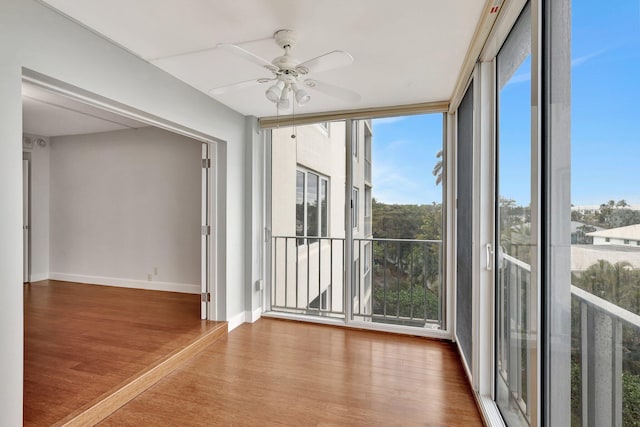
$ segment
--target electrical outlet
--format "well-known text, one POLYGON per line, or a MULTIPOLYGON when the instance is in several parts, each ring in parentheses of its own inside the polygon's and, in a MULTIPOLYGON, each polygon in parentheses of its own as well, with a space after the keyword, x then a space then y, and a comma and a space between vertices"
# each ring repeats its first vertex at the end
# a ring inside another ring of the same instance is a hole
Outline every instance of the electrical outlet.
POLYGON ((154 267, 154 275, 156 275, 157 277, 158 273, 158 267, 154 267))
POLYGON ((149 272, 147 279, 149 280, 147 281, 152 281, 152 276, 149 272))

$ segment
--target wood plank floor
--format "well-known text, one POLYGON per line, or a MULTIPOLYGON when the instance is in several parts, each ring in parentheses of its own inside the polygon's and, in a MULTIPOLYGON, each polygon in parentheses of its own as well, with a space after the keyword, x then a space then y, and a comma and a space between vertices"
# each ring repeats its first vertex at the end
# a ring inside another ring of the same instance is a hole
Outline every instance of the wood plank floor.
POLYGON ((103 421, 100 426, 155 426, 178 425, 182 426, 245 425, 265 426, 354 425, 370 426, 375 425, 481 426, 482 422, 453 344, 418 338, 262 318, 254 324, 244 324, 210 346, 103 421))
POLYGON ((24 421, 25 426, 47 426, 55 423, 174 352, 224 324, 203 321, 199 319, 200 304, 198 295, 151 291, 53 281, 43 281, 24 286, 25 334, 24 421))

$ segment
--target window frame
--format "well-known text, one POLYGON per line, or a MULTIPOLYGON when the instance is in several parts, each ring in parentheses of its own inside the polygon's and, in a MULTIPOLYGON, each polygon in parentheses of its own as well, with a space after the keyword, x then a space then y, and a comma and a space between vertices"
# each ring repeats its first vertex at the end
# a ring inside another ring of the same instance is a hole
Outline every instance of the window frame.
POLYGON ((330 236, 330 220, 329 216, 330 208, 330 178, 324 175, 298 164, 296 168, 296 229, 297 245, 300 246, 306 244, 306 239, 313 240, 309 243, 317 243, 319 239, 330 236), (307 234, 309 224, 308 223, 309 214, 308 209, 308 198, 309 174, 318 177, 317 192, 318 200, 317 211, 317 235, 313 236, 307 234), (302 202, 303 208, 302 215, 303 219, 302 226, 303 234, 298 234, 297 226, 298 220, 298 205, 297 201, 298 187, 298 174, 303 174, 302 202), (323 209, 321 192, 324 182, 326 190, 326 203, 323 209), (326 223, 322 220, 326 218, 326 223))

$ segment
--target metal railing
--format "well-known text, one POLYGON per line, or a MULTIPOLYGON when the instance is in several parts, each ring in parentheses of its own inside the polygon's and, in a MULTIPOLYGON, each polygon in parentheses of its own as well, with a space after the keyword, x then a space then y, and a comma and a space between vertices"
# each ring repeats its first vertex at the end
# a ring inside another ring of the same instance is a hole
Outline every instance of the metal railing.
POLYGON ((516 258, 501 252, 498 276, 496 317, 497 315, 497 372, 502 381, 501 385, 507 389, 513 408, 517 408, 520 417, 524 420, 530 420, 529 407, 528 373, 531 372, 531 362, 530 341, 533 337, 529 333, 529 314, 526 310, 530 303, 531 287, 531 270, 530 265, 516 258))
POLYGON ((271 311, 283 311, 293 313, 344 317, 345 309, 343 294, 344 270, 345 238, 308 238, 297 236, 272 236, 272 245, 271 311))
MULTIPOLYGON (((624 375, 630 375, 632 370, 638 371, 638 367, 625 369, 629 361, 638 365, 640 357, 640 317, 610 302, 572 285, 571 287, 572 301, 577 307, 578 324, 573 327, 578 329, 572 333, 579 341, 573 353, 579 355, 580 383, 577 387, 580 391, 580 417, 582 426, 629 425, 628 420, 638 415, 624 414, 625 410, 634 410, 632 402, 624 403, 628 397, 623 383, 624 375)), ((640 374, 636 372, 636 377, 640 374)))
MULTIPOLYGON (((351 294, 352 319, 356 320, 439 329, 444 329, 444 296, 442 280, 442 241, 436 240, 354 238, 353 243, 351 294)), ((271 310, 320 316, 346 317, 345 238, 274 236, 272 242, 271 310)))
MULTIPOLYGON (((630 375, 632 370, 640 371, 640 316, 571 284, 573 318, 572 323, 572 390, 573 422, 582 426, 627 425, 623 420, 632 414, 625 415, 625 411, 634 410, 632 402, 626 402, 627 397, 623 377, 630 375)), ((523 416, 528 418, 526 400, 526 372, 530 372, 527 347, 526 318, 525 306, 530 288, 530 265, 502 253, 501 280, 508 280, 508 289, 498 289, 507 307, 498 307, 498 331, 500 343, 498 347, 498 372, 511 395, 512 401, 517 404, 523 416)))

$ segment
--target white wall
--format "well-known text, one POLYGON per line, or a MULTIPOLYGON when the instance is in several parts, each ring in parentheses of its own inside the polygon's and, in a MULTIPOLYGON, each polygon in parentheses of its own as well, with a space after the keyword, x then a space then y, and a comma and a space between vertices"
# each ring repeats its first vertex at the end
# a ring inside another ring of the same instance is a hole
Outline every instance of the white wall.
POLYGON ((34 141, 33 148, 27 151, 31 154, 31 222, 30 226, 31 238, 31 281, 45 280, 49 278, 50 264, 49 252, 50 238, 49 218, 50 212, 50 201, 49 197, 50 189, 50 139, 44 136, 25 133, 25 136, 30 138, 34 141), (42 147, 34 143, 38 138, 46 141, 46 146, 42 147))
POLYGON ((207 96, 33 0, 2 0, 0 23, 2 34, 0 40, 0 231, 0 361, 0 426, 17 426, 22 424, 23 330, 21 166, 22 148, 21 93, 22 67, 27 68, 163 119, 227 141, 224 151, 227 163, 222 168, 228 172, 221 183, 229 197, 223 206, 226 230, 222 234, 230 237, 218 249, 226 255, 218 271, 226 271, 222 285, 226 301, 222 306, 227 312, 218 314, 228 317, 244 311, 244 289, 242 285, 244 274, 244 240, 235 236, 244 236, 244 198, 234 196, 242 193, 244 186, 244 154, 245 136, 243 116, 223 106, 207 96))
POLYGON ((201 143, 157 128, 142 128, 101 133, 51 138, 51 278, 99 284, 118 284, 151 289, 200 293, 201 159, 201 143))

